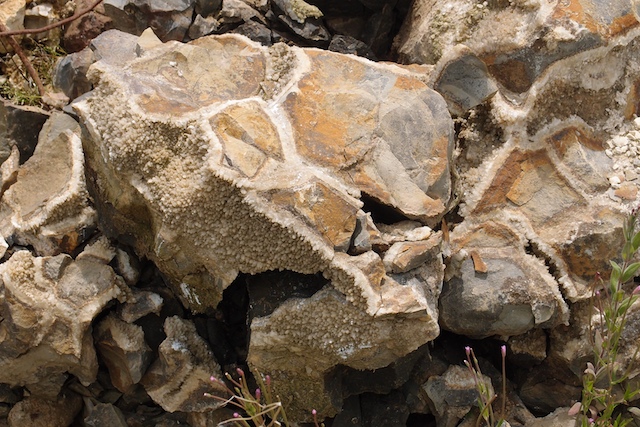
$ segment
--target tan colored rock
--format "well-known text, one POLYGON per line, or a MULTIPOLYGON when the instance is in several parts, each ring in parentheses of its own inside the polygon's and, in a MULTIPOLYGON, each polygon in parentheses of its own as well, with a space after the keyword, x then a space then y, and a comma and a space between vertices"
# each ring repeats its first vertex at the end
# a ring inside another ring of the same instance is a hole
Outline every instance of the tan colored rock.
POLYGON ((164 329, 167 337, 159 347, 159 357, 151 366, 141 381, 150 397, 168 412, 180 411, 185 412, 205 412, 222 406, 222 402, 211 397, 207 397, 203 393, 210 393, 226 398, 227 394, 220 384, 211 381, 209 377, 222 378, 220 368, 207 345, 197 333, 194 325, 190 321, 173 316, 165 320, 164 329))
POLYGON ((71 252, 83 241, 86 230, 95 226, 95 211, 89 204, 84 175, 84 159, 78 125, 71 117, 58 112, 46 123, 33 156, 19 168, 15 183, 6 190, 0 204, 0 229, 3 235, 13 243, 33 246, 41 255, 54 255, 61 252, 71 252))
MULTIPOLYGON (((239 36, 204 37, 188 44, 165 43, 124 66, 106 60, 95 63, 89 73, 95 84, 93 95, 75 105, 85 128, 84 145, 90 172, 92 189, 104 226, 114 236, 124 236, 139 254, 155 261, 187 308, 198 313, 217 307, 223 291, 241 272, 248 274, 285 270, 306 274, 321 274, 331 283, 308 299, 285 300, 271 315, 253 320, 248 362, 254 369, 280 377, 280 395, 296 396, 289 408, 297 419, 308 418, 313 406, 325 417, 337 412, 322 378, 336 363, 359 369, 380 369, 438 336, 437 302, 442 280, 442 262, 434 245, 422 264, 422 254, 401 269, 408 272, 393 277, 386 274, 381 256, 370 250, 348 255, 359 218, 366 218, 362 196, 417 221, 406 231, 414 237, 395 236, 398 241, 428 237, 432 232, 424 223, 435 225, 443 214, 451 192, 449 163, 452 153, 452 123, 444 100, 422 82, 424 77, 402 68, 323 51, 276 46, 266 49, 239 36)), ((167 354, 145 382, 150 395, 165 408, 191 407, 187 397, 171 398, 162 372, 175 356, 167 347, 167 354)), ((372 248, 382 246, 375 227, 364 221, 372 248)))
POLYGON ((110 300, 120 295, 119 279, 107 265, 90 260, 74 261, 67 255, 59 255, 55 257, 34 257, 27 251, 18 251, 13 254, 9 260, 0 265, 0 277, 2 281, 2 292, 0 296, 0 314, 4 320, 0 326, 0 382, 16 386, 23 386, 40 382, 47 378, 67 372, 71 373, 87 385, 95 380, 98 367, 91 332, 91 322, 110 300))
POLYGON ((54 400, 46 400, 35 397, 29 397, 17 403, 11 410, 8 417, 8 425, 11 427, 38 427, 42 426, 53 427, 68 427, 82 408, 82 400, 80 396, 73 394, 54 400))
POLYGON ((433 252, 439 252, 440 235, 433 235, 429 240, 410 242, 398 242, 393 244, 386 252, 383 259, 383 262, 387 271, 395 273, 403 273, 418 267, 424 263, 427 259, 431 257, 433 252))
POLYGON ((103 361, 107 366, 110 375, 111 381, 116 388, 123 393, 127 393, 132 387, 140 381, 151 361, 152 352, 145 341, 142 327, 122 321, 113 316, 109 316, 98 323, 94 335, 97 349, 103 361))
MULTIPOLYGON (((0 21, 10 30, 23 30, 24 26, 26 2, 25 0, 6 0, 1 3, 0 12, 0 21)), ((13 51, 8 43, 0 44, 0 53, 7 53, 7 47, 9 47, 9 51, 13 51)))

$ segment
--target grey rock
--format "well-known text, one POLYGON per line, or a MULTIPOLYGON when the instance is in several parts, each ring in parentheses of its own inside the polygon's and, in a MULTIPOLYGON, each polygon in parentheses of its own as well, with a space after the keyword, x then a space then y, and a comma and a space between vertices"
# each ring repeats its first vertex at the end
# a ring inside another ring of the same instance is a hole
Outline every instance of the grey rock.
POLYGON ((362 39, 370 48, 377 57, 385 57, 391 46, 392 40, 391 31, 395 20, 394 3, 388 3, 383 6, 381 10, 375 13, 368 18, 362 35, 362 39))
POLYGON ((114 405, 107 403, 99 403, 89 409, 89 414, 84 419, 84 423, 89 427, 102 427, 106 426, 115 427, 127 427, 128 425, 122 412, 114 405))
POLYGON ((218 30, 220 25, 217 19, 211 16, 204 17, 198 13, 193 22, 189 28, 188 35, 190 39, 196 39, 212 33, 218 30))
POLYGON ((134 289, 132 291, 133 301, 127 301, 122 307, 119 313, 120 316, 125 322, 132 323, 144 316, 152 313, 159 314, 163 304, 163 298, 156 293, 149 291, 134 289))
POLYGON ((163 41, 174 40, 183 40, 192 22, 193 13, 195 6, 195 0, 164 0, 160 1, 140 0, 106 0, 104 4, 105 12, 113 21, 115 28, 127 33, 139 35, 147 28, 151 28, 163 41))
MULTIPOLYGON (((429 378, 423 386, 423 388, 430 400, 432 406, 432 410, 440 427, 455 427, 460 421, 471 409, 475 405, 478 398, 474 376, 467 367, 453 365, 442 375, 429 378)), ((483 381, 487 384, 492 384, 489 377, 483 376, 483 381)))
POLYGON ((491 77, 485 64, 465 46, 458 45, 448 51, 439 61, 434 72, 433 88, 444 97, 452 115, 462 115, 472 108, 484 102, 498 91, 497 86, 491 77))
POLYGON ((258 22, 254 21, 247 21, 236 28, 231 32, 238 34, 243 35, 254 41, 255 41, 265 46, 272 46, 272 33, 270 29, 266 26, 258 22))
POLYGON ((254 19, 260 21, 264 21, 264 19, 260 13, 245 2, 241 0, 222 0, 222 8, 219 15, 219 21, 224 24, 229 24, 243 22, 248 22, 254 19))
POLYGON ((308 19, 319 18, 323 16, 322 12, 315 6, 305 2, 304 0, 273 0, 273 4, 275 5, 292 20, 302 25, 308 19))
POLYGON ((17 146, 20 151, 20 164, 24 163, 33 153, 37 144, 38 136, 43 125, 50 117, 50 113, 35 107, 14 105, 3 99, 0 105, 0 162, 4 162, 10 155, 12 146, 17 146))
POLYGON ((352 54, 364 57, 371 60, 376 60, 377 58, 369 46, 363 42, 352 37, 343 35, 334 35, 331 40, 328 49, 335 52, 347 54, 352 54))
POLYGON ((321 20, 316 18, 308 18, 302 23, 292 19, 288 15, 278 15, 279 20, 292 30, 296 35, 306 40, 321 44, 327 43, 331 40, 331 36, 327 29, 324 26, 321 20))
POLYGON ((461 276, 452 279, 444 285, 440 301, 440 320, 443 328, 463 335, 478 337, 497 335, 509 336, 522 334, 536 327, 550 327, 568 321, 568 309, 558 289, 557 284, 544 268, 523 254, 516 258, 512 250, 506 250, 510 253, 501 253, 496 247, 481 254, 488 267, 488 273, 476 273, 471 258, 462 263, 461 276))
POLYGON ((222 5, 222 0, 196 0, 195 5, 195 10, 196 14, 206 18, 218 11, 219 11, 222 5))
POLYGON ((90 48, 85 48, 79 52, 73 53, 62 58, 58 61, 54 70, 53 83, 55 88, 62 91, 68 97, 72 100, 85 93, 91 90, 92 86, 86 75, 89 67, 95 60, 94 52, 90 48))
MULTIPOLYGON (((24 22, 25 28, 30 29, 42 28, 54 22, 56 18, 53 5, 49 3, 39 3, 41 4, 34 5, 25 11, 24 22)), ((37 33, 31 36, 36 40, 40 40, 45 39, 54 40, 59 39, 60 29, 54 29, 48 31, 37 33)))
POLYGON ((121 66, 136 58, 135 50, 138 39, 136 36, 114 29, 103 33, 91 41, 90 48, 93 52, 96 61, 99 60, 112 64, 115 66, 121 66))

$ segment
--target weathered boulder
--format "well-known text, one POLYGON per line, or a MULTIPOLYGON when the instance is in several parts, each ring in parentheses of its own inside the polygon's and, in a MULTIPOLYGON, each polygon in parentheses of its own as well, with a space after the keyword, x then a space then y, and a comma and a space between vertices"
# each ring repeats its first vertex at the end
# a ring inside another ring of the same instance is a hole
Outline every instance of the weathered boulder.
POLYGON ((188 44, 168 43, 144 50, 141 57, 124 67, 100 60, 89 70, 95 86, 93 95, 75 105, 85 129, 84 141, 93 191, 104 230, 128 243, 159 266, 185 305, 197 313, 216 307, 225 288, 241 273, 255 274, 277 269, 324 276, 331 283, 308 299, 287 300, 269 316, 253 320, 249 359, 254 369, 280 373, 281 395, 295 395, 301 384, 308 392, 292 405, 292 413, 308 415, 313 406, 325 416, 336 412, 323 385, 323 373, 338 363, 363 370, 381 368, 438 336, 437 300, 443 275, 438 234, 416 239, 417 252, 406 254, 387 275, 381 256, 370 250, 355 256, 348 255, 358 218, 364 216, 362 197, 376 210, 394 210, 397 216, 435 225, 444 213, 451 194, 449 162, 452 150, 452 123, 444 100, 421 81, 421 76, 395 66, 313 49, 290 48, 280 44, 267 49, 239 36, 204 37, 188 44))
POLYGON ((19 168, 15 182, 6 190, 0 203, 0 232, 10 244, 32 245, 40 255, 53 255, 63 252, 72 252, 86 237, 88 231, 95 228, 95 212, 89 203, 84 174, 84 159, 77 121, 65 114, 57 113, 44 125, 39 137, 39 142, 32 156, 19 168))
POLYGON ((0 277, 2 281, 0 297, 0 314, 4 320, 0 325, 0 382, 16 386, 36 385, 58 375, 70 372, 86 385, 95 381, 98 367, 91 331, 91 323, 109 301, 121 295, 121 288, 124 284, 108 265, 91 259, 74 261, 70 256, 63 254, 52 257, 35 257, 27 251, 22 250, 14 253, 7 261, 0 265, 0 277))

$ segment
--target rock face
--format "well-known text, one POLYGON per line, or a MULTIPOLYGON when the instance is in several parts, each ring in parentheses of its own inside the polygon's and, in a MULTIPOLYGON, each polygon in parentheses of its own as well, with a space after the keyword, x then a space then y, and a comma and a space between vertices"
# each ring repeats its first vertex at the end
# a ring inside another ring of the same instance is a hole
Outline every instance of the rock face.
MULTIPOLYGON (((472 344, 499 394, 498 345, 508 346, 507 416, 512 426, 573 425, 562 408, 545 419, 535 419, 580 399, 581 377, 591 354, 588 325, 599 322, 589 302, 595 272, 607 273, 620 250, 620 223, 640 192, 640 3, 618 0, 416 0, 347 0, 340 2, 289 0, 111 0, 67 27, 64 42, 78 52, 59 61, 54 81, 73 102, 62 114, 2 104, 0 117, 0 425, 68 425, 81 420, 85 425, 216 425, 233 415, 204 392, 227 399, 225 386, 209 379, 240 368, 269 376, 292 421, 310 421, 312 408, 338 426, 473 425, 477 412, 474 378, 462 364, 464 347, 472 344), (408 12, 390 55, 406 65, 372 62, 365 58, 388 58, 391 39, 408 12)), ((638 344, 640 310, 638 302, 631 308, 619 347, 623 360, 631 360, 638 344)), ((32 18, 46 9, 64 15, 72 11, 31 3, 27 14, 32 18)), ((23 0, 3 3, 4 15, 22 16, 23 0)))
POLYGON ((317 50, 305 50, 278 45, 265 49, 239 36, 205 37, 189 44, 167 43, 149 51, 123 68, 100 60, 90 71, 96 89, 90 97, 75 106, 85 128, 84 141, 95 195, 106 227, 114 237, 127 235, 139 254, 151 258, 167 276, 187 307, 199 313, 217 306, 223 291, 240 273, 255 274, 271 270, 289 270, 305 274, 323 274, 331 284, 309 299, 287 301, 267 318, 253 320, 249 360, 257 370, 285 370, 281 384, 283 395, 287 376, 292 382, 305 381, 318 391, 292 406, 308 412, 312 403, 326 414, 336 413, 322 385, 322 374, 337 363, 360 369, 378 369, 438 336, 436 305, 443 269, 439 254, 439 237, 414 244, 416 253, 396 262, 387 275, 381 256, 371 250, 356 256, 347 255, 358 217, 368 205, 392 207, 402 215, 434 225, 444 213, 451 193, 449 162, 452 150, 452 124, 444 101, 416 75, 396 67, 317 50), (297 347, 300 362, 273 365, 279 353, 297 347), (428 266, 416 273, 410 270, 421 265, 428 266))

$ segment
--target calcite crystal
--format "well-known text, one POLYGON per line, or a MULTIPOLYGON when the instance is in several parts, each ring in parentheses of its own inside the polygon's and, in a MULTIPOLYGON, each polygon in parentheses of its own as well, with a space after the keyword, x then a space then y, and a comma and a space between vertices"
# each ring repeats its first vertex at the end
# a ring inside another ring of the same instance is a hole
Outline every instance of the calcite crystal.
MULTIPOLYGON (((139 51, 140 57, 123 67, 103 59, 89 70, 95 86, 92 96, 74 105, 85 129, 84 142, 91 183, 104 229, 156 263, 187 307, 198 313, 213 309, 239 273, 254 274, 275 270, 288 270, 304 274, 322 274, 331 283, 310 298, 288 300, 269 316, 253 320, 248 362, 257 370, 279 371, 280 394, 294 395, 301 380, 312 391, 291 404, 292 413, 307 416, 313 405, 326 416, 337 412, 323 385, 323 374, 338 363, 360 369, 379 369, 438 336, 437 303, 444 268, 439 254, 440 234, 426 233, 414 243, 416 254, 389 261, 393 275, 387 275, 381 256, 369 249, 350 251, 359 219, 367 218, 364 209, 394 210, 400 218, 410 218, 431 226, 438 223, 449 203, 451 188, 452 123, 445 101, 422 81, 424 77, 395 66, 319 50, 291 48, 281 44, 268 49, 239 36, 204 37, 188 44, 170 42, 139 51), (417 273, 407 270, 427 265, 417 273), (297 355, 282 359, 284 352, 297 355)), ((363 229, 361 221, 358 233, 374 232, 375 226, 363 229)))

